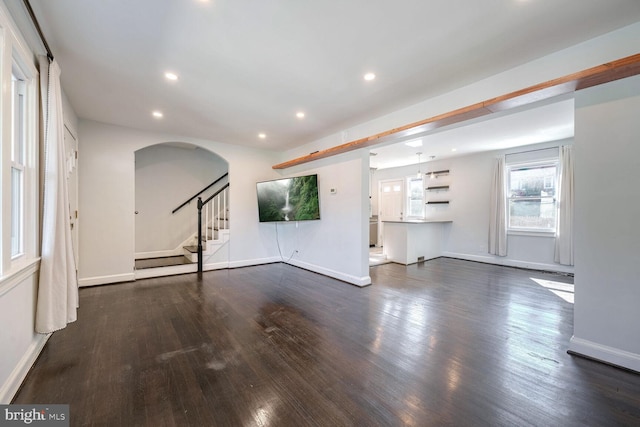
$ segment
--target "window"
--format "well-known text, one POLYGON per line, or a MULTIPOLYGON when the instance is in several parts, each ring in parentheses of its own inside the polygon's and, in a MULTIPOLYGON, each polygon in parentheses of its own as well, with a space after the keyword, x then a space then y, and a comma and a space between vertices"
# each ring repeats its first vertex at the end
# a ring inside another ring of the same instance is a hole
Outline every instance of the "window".
POLYGON ((407 178, 407 185, 408 203, 407 207, 408 217, 420 218, 424 218, 424 185, 422 177, 411 177, 407 178))
POLYGON ((507 184, 508 220, 508 229, 515 231, 554 232, 556 228, 556 193, 558 177, 558 161, 551 161, 542 163, 533 163, 509 165, 507 170, 508 176, 507 184))
POLYGON ((37 98, 38 74, 33 53, 28 49, 28 45, 4 13, 0 13, 0 67, 7 72, 0 73, 0 84, 3 89, 0 93, 0 138, 2 142, 2 149, 0 155, 0 168, 2 179, 0 195, 0 214, 1 220, 0 235, 3 243, 0 247, 0 293, 6 283, 15 283, 16 274, 27 268, 35 268, 38 259, 39 245, 39 199, 38 170, 39 159, 38 144, 38 102, 37 98))
POLYGON ((22 254, 24 249, 24 186, 25 164, 25 124, 26 120, 25 107, 25 85, 23 80, 14 73, 12 76, 11 88, 12 86, 12 106, 11 110, 12 120, 11 131, 12 139, 11 162, 11 257, 13 258, 22 254))

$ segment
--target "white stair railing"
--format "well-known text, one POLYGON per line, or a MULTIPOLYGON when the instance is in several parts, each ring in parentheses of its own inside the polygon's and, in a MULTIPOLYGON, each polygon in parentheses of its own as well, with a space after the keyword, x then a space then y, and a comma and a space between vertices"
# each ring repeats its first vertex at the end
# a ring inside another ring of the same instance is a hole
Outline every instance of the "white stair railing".
POLYGON ((203 236, 208 241, 222 239, 222 230, 228 230, 229 226, 228 222, 228 206, 229 184, 227 184, 204 201, 198 196, 198 272, 201 273, 203 266, 203 236), (211 230, 211 238, 209 238, 209 230, 211 230))
POLYGON ((228 230, 229 226, 228 221, 228 196, 229 188, 225 187, 222 191, 206 203, 203 202, 203 220, 201 225, 202 229, 201 231, 205 241, 216 240, 221 239, 221 231, 228 230))

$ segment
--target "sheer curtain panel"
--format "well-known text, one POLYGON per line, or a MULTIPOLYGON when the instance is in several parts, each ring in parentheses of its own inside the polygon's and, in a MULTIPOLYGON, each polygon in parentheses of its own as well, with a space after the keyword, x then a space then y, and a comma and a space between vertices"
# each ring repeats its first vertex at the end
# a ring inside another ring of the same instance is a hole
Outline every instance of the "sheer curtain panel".
POLYGON ((494 160, 494 165, 490 199, 490 217, 488 247, 490 254, 501 256, 507 256, 506 212, 505 185, 505 162, 504 157, 499 157, 494 160))
POLYGON ((559 185, 558 210, 558 219, 555 238, 555 262, 565 265, 574 265, 573 234, 574 194, 574 172, 573 147, 569 146, 561 146, 559 153, 560 175, 559 185))
POLYGON ((46 58, 41 63, 41 87, 44 128, 44 176, 42 234, 42 248, 36 316, 36 331, 40 333, 50 333, 63 328, 69 323, 76 320, 78 303, 78 288, 71 236, 68 192, 66 174, 66 163, 62 98, 60 82, 60 68, 55 60, 50 63, 46 58))

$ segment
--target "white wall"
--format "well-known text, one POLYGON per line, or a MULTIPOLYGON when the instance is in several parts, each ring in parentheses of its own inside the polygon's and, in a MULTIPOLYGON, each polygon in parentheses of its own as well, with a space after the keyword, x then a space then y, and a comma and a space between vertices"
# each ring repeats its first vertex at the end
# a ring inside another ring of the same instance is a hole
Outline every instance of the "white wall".
MULTIPOLYGON (((225 161, 213 153, 195 146, 177 146, 162 144, 141 149, 135 153, 135 239, 135 253, 156 253, 160 256, 177 248, 197 230, 197 204, 195 200, 174 214, 171 212, 189 198, 226 173, 228 168, 225 161)), ((225 180, 203 194, 204 199, 223 186, 225 180)))
MULTIPOLYGON (((283 259, 289 263, 360 286, 371 285, 368 268, 368 188, 369 184, 368 163, 368 153, 365 149, 323 161, 315 162, 311 167, 305 165, 289 170, 292 175, 318 174, 321 218, 319 221, 302 221, 298 223, 282 223, 277 225, 283 259)), ((273 228, 276 224, 261 224, 265 228, 273 228)))
POLYGON ((569 350, 640 372, 640 227, 638 223, 640 216, 640 84, 640 75, 578 92, 576 98, 575 165, 576 169, 575 278, 574 334, 569 350))
MULTIPOLYGON (((80 150, 83 158, 79 166, 80 180, 80 208, 82 219, 80 230, 80 250, 82 254, 79 271, 81 286, 134 280, 135 226, 135 151, 154 144, 175 141, 185 142, 200 146, 215 153, 228 162, 230 187, 230 223, 231 237, 228 254, 228 266, 233 267, 280 261, 274 224, 258 224, 256 182, 282 177, 271 168, 277 161, 277 156, 271 152, 207 141, 146 132, 89 121, 80 120, 80 150)), ((322 220, 315 223, 307 223, 299 225, 298 234, 302 240, 314 242, 299 248, 298 254, 291 262, 312 270, 358 284, 369 283, 366 256, 363 252, 366 242, 365 223, 367 209, 363 200, 368 184, 368 175, 362 172, 369 167, 363 165, 368 159, 368 153, 351 153, 339 159, 334 159, 312 170, 288 171, 292 174, 318 173, 322 192, 321 198, 322 220), (329 197, 325 190, 332 186, 340 189, 336 195, 329 197), (336 242, 341 242, 342 249, 338 252, 334 249, 336 242)), ((295 235, 282 226, 281 244, 288 250, 294 243, 295 235)))
POLYGON ((228 162, 229 168, 231 211, 230 215, 231 241, 229 247, 229 265, 233 267, 273 261, 277 253, 274 235, 258 228, 255 182, 277 178, 278 174, 270 168, 277 156, 267 151, 171 135, 147 132, 85 120, 80 120, 80 150, 83 158, 79 165, 80 187, 80 210, 82 217, 80 228, 80 250, 82 255, 79 267, 80 286, 134 280, 135 226, 135 151, 148 146, 168 142, 186 142, 203 148, 215 153, 228 162))
MULTIPOLYGON (((445 225, 443 236, 444 256, 517 267, 573 273, 573 267, 559 265, 554 262, 554 236, 533 236, 508 234, 508 254, 505 258, 488 254, 488 230, 490 210, 490 188, 494 157, 561 145, 571 145, 573 140, 564 140, 555 142, 540 144, 431 161, 421 165, 422 171, 450 170, 450 174, 433 180, 427 179, 426 185, 450 185, 449 191, 438 194, 436 198, 451 201, 448 205, 426 206, 425 217, 431 219, 452 220, 451 224, 445 225)), ((377 190, 379 181, 416 175, 417 165, 379 170, 374 172, 372 202, 374 213, 378 208, 378 197, 377 190)))

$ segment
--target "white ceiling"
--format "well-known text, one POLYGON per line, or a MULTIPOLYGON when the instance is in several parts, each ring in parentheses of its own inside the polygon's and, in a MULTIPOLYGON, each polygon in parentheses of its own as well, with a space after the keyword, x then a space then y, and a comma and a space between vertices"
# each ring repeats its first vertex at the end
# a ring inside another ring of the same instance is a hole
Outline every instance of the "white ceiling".
MULTIPOLYGON (((398 1, 344 0, 306 1, 282 0, 30 0, 61 69, 64 90, 79 117, 146 130, 158 131, 234 144, 282 150, 302 144, 494 74, 640 20, 640 1, 636 0, 408 0, 398 1), (169 82, 162 76, 167 70, 179 74, 179 81, 169 82), (364 72, 376 72, 375 81, 363 81, 364 72), (165 116, 160 120, 152 118, 151 111, 160 109, 165 116), (303 120, 295 118, 297 110, 307 113, 303 120), (267 133, 264 141, 256 137, 259 132, 267 133)), ((514 135, 486 136, 493 126, 481 123, 482 135, 460 129, 454 138, 474 138, 475 147, 520 136, 514 135)), ((463 152, 463 142, 442 142, 436 134, 422 151, 427 155, 442 156, 453 147, 463 152)), ((566 130, 567 121, 558 120, 549 126, 566 130)), ((528 133, 541 132, 534 125, 528 133)), ((504 121, 519 119, 504 116, 504 121)))

